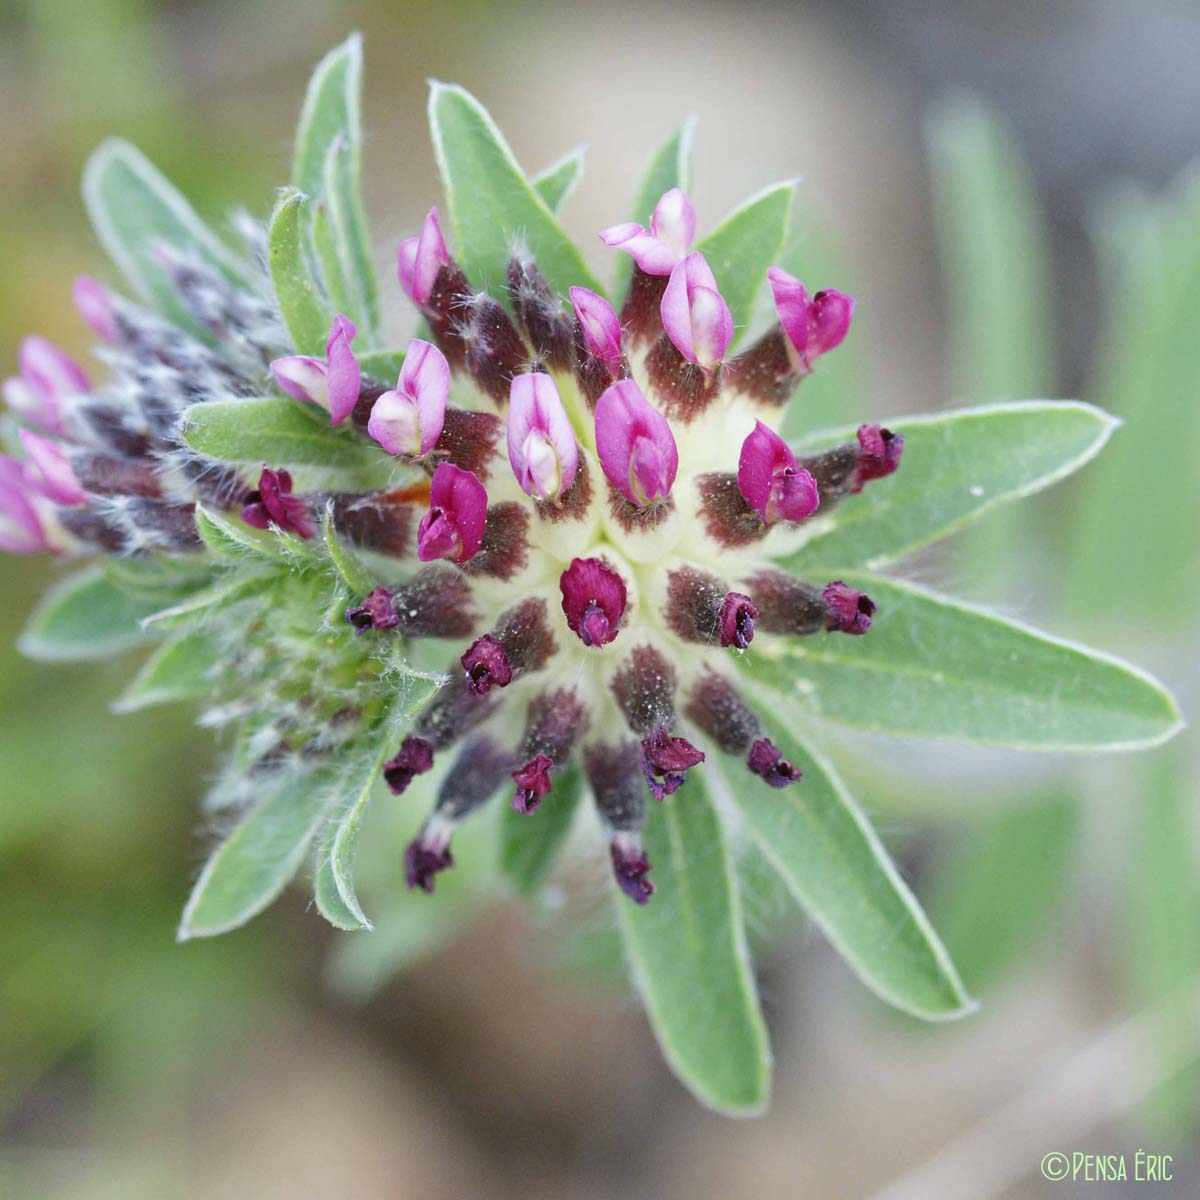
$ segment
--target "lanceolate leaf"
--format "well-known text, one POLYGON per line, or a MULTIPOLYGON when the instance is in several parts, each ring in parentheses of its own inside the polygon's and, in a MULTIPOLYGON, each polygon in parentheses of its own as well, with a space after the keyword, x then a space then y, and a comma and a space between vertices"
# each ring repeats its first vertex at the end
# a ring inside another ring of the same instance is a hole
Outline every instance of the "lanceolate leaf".
MULTIPOLYGON (((801 573, 821 569, 837 570, 865 565, 873 569, 950 533, 993 508, 1046 487, 1072 473, 1098 453, 1119 423, 1098 408, 1078 402, 1031 401, 898 419, 887 426, 905 438, 901 468, 891 476, 871 483, 857 496, 810 520, 811 539, 788 559, 788 565, 801 573)), ((800 457, 855 438, 854 427, 812 435, 794 446, 800 457)))
POLYGON ((140 297, 179 323, 208 338, 208 331, 200 330, 184 306, 158 256, 162 246, 201 258, 236 284, 247 287, 245 270, 228 248, 201 221, 184 198, 134 146, 116 139, 104 142, 89 159, 83 178, 83 197, 98 238, 140 297))
POLYGON ((100 566, 92 566, 62 580, 48 591, 29 618, 18 642, 19 650, 30 658, 48 661, 73 661, 110 657, 142 642, 146 637, 141 621, 161 606, 161 601, 153 597, 132 595, 118 587, 100 566))
POLYGON ((523 241, 535 258, 539 269, 557 292, 564 296, 570 286, 579 284, 601 292, 579 251, 525 175, 499 129, 479 102, 462 88, 435 82, 430 90, 429 115, 435 155, 443 179, 455 241, 454 254, 473 284, 506 301, 505 283, 507 263, 515 240, 523 241))
POLYGON ((500 839, 500 866, 502 871, 519 891, 526 894, 534 894, 544 881, 570 830, 583 790, 583 780, 578 770, 572 767, 554 780, 551 792, 533 815, 514 812, 510 804, 511 792, 505 796, 506 807, 501 821, 500 839))
POLYGON ((131 683, 113 705, 114 712, 128 713, 158 704, 191 699, 209 694, 214 686, 213 669, 218 660, 211 638, 203 633, 191 633, 176 637, 163 643, 154 650, 131 683))
POLYGON ((348 430, 330 428, 324 410, 308 410, 298 402, 287 398, 265 397, 255 399, 208 401, 190 406, 183 416, 183 437, 192 449, 228 462, 269 463, 273 466, 303 465, 353 468, 368 465, 375 456, 366 443, 348 430))
POLYGON ((304 213, 309 203, 303 194, 293 189, 285 189, 276 205, 268 230, 268 262, 279 306, 298 354, 323 356, 331 321, 331 315, 309 269, 303 226, 308 223, 304 213))
POLYGON ((768 735, 804 776, 800 782, 778 791, 747 775, 744 758, 722 756, 713 764, 715 785, 720 788, 725 800, 739 811, 758 847, 788 885, 792 893, 862 980, 887 1002, 915 1016, 937 1020, 962 1016, 973 1008, 950 958, 877 836, 829 764, 776 722, 767 722, 768 735))
POLYGON ((795 194, 795 183, 789 182, 771 186, 745 202, 695 246, 705 254, 732 314, 735 327, 734 346, 748 327, 754 312, 755 301, 770 266, 778 263, 786 241, 790 214, 795 194))
POLYGON ((346 285, 346 313, 363 326, 365 343, 375 342, 379 324, 377 284, 368 231, 361 201, 359 176, 360 170, 357 154, 347 136, 342 135, 331 145, 326 159, 322 202, 346 285))
POLYGON ((143 627, 153 632, 184 628, 208 619, 223 609, 277 585, 282 577, 279 572, 264 571, 259 573, 237 573, 217 578, 209 587, 193 593, 184 600, 170 607, 153 612, 142 619, 143 627))
POLYGON ((844 573, 845 582, 868 593, 879 607, 867 635, 825 634, 757 647, 742 660, 746 675, 793 707, 861 728, 891 734, 941 738, 1042 750, 1128 750, 1159 744, 1177 731, 1181 720, 1174 700, 1157 682, 1130 665, 906 583, 875 576, 844 573))
POLYGON ((748 1115, 765 1107, 770 1085, 770 1051, 750 966, 732 860, 703 776, 694 775, 667 803, 650 805, 643 837, 657 891, 647 905, 639 907, 622 894, 616 896, 619 919, 632 972, 665 1057, 683 1083, 704 1103, 724 1113, 748 1115))
POLYGON ((556 216, 560 215, 583 174, 585 162, 585 148, 581 146, 573 150, 532 178, 533 187, 546 205, 556 216))
POLYGON ((273 533, 254 529, 198 504, 195 511, 197 531, 208 549, 221 558, 231 562, 250 561, 282 563, 285 559, 279 537, 273 533))
POLYGON ((330 788, 330 778, 322 771, 286 771, 263 786, 265 790, 207 862, 186 905, 178 933, 178 940, 215 935, 237 928, 267 907, 284 889, 302 865, 310 843, 336 795, 330 788))

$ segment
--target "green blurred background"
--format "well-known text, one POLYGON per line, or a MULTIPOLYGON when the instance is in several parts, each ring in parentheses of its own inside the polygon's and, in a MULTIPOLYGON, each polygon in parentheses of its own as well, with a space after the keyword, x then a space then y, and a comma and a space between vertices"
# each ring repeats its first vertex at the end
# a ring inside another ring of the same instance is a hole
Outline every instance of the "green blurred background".
MULTIPOLYGON (((962 1026, 926 1028, 880 1012, 816 936, 797 922, 763 951, 761 982, 779 1060, 772 1113, 748 1124, 708 1116, 671 1080, 629 995, 563 970, 556 931, 500 900, 424 955, 401 926, 382 952, 329 953, 338 940, 295 894, 234 936, 176 947, 174 925, 206 848, 197 806, 216 759, 192 712, 108 713, 132 663, 61 667, 24 662, 11 648, 24 616, 56 570, 46 561, 0 559, 0 1197, 730 1197, 925 1197, 1093 1195, 1038 1175, 1047 1150, 1173 1154, 1175 1179, 1155 1194, 1197 1195, 1200 1115, 1200 841, 1193 737, 1139 759, 1066 760, 847 741, 846 765, 984 1007, 962 1026), (365 1004, 349 1002, 366 975, 388 978, 365 1004)), ((82 0, 1 3, 0 370, 10 373, 21 334, 39 331, 83 355, 88 338, 65 298, 77 272, 113 278, 87 228, 76 184, 87 153, 110 132, 135 140, 215 223, 235 204, 263 216, 288 168, 291 132, 310 66, 352 28, 366 33, 367 201, 386 281, 393 247, 438 196, 423 118, 426 77, 459 80, 485 100, 530 170, 586 140, 590 167, 566 217, 581 241, 622 214, 644 158, 688 111, 699 113, 694 198, 706 222, 767 181, 804 173, 802 214, 787 264, 814 285, 833 284, 859 297, 855 335, 801 391, 796 426, 1005 398, 1078 395, 1117 411, 1129 424, 1080 480, 990 519, 971 537, 912 568, 920 578, 1135 658, 1176 688, 1188 712, 1197 696, 1200 475, 1200 178, 1189 174, 1200 93, 1200 11, 1169 0, 960 4, 948 0, 590 5, 82 0)), ((386 293, 399 337, 408 318, 394 283, 386 293)))

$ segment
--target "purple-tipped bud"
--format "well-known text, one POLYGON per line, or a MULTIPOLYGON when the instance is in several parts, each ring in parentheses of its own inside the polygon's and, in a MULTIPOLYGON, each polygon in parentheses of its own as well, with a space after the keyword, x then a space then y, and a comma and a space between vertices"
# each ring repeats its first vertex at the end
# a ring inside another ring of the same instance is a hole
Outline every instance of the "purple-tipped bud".
POLYGON ((621 890, 639 905, 647 904, 656 887, 646 876, 652 868, 637 834, 622 832, 613 837, 610 848, 615 879, 621 890))
POLYGON ((50 549, 42 523, 38 515, 36 501, 28 482, 25 463, 8 455, 0 455, 0 550, 8 553, 23 554, 39 553, 50 549))
POLYGON ((598 558, 575 558, 559 578, 563 609, 570 629, 577 634, 586 646, 602 646, 611 642, 617 637, 627 601, 626 585, 619 573, 598 558))
POLYGON ((438 210, 434 206, 426 216, 420 234, 400 243, 398 258, 398 277, 404 292, 420 308, 428 305, 437 277, 442 267, 450 265, 452 261, 441 230, 438 210))
POLYGON ((576 438, 552 378, 544 372, 515 376, 511 382, 507 434, 508 456, 516 479, 525 493, 543 501, 556 501, 573 483, 578 469, 579 457, 576 438))
POLYGON ((642 741, 642 767, 652 794, 658 801, 677 791, 686 780, 687 771, 705 760, 705 755, 685 738, 672 736, 665 727, 660 727, 642 741))
POLYGON ((791 762, 783 758, 781 751, 767 738, 758 738, 753 742, 747 758, 747 765, 752 772, 758 775, 772 787, 781 788, 799 780, 803 775, 791 762))
POLYGON ((804 283, 779 268, 774 267, 767 271, 780 324, 786 336, 793 367, 801 376, 810 373, 814 359, 838 347, 847 335, 854 314, 855 304, 854 298, 831 289, 820 290, 811 300, 804 283))
POLYGON ((48 439, 23 428, 19 432, 19 437, 28 456, 26 463, 26 477, 30 487, 56 504, 75 506, 83 504, 86 498, 78 478, 61 443, 48 439))
POLYGON ((434 757, 433 747, 426 739, 418 737, 406 737, 402 743, 397 755, 385 763, 382 771, 385 782, 393 794, 402 794, 408 787, 415 776, 426 772, 432 768, 434 757))
POLYGON ((357 333, 356 326, 346 316, 339 314, 334 319, 326 344, 325 360, 303 355, 289 356, 271 361, 270 368, 279 387, 294 398, 329 410, 332 425, 338 425, 351 414, 359 398, 361 387, 361 369, 351 345, 357 333))
POLYGON ((570 298, 581 330, 584 345, 589 354, 601 361, 612 377, 618 376, 622 368, 622 335, 620 321, 617 314, 608 301, 589 289, 577 286, 569 288, 570 298))
POLYGON ((708 262, 700 252, 694 252, 681 261, 673 270, 662 298, 660 309, 664 330, 683 358, 709 371, 723 361, 733 336, 733 322, 731 313, 719 290, 708 262))
POLYGON ((606 245, 630 253, 640 269, 650 275, 667 276, 690 250, 695 232, 695 214, 692 204, 680 189, 675 188, 664 194, 656 204, 649 231, 636 222, 623 223, 602 230, 599 235, 606 245))
POLYGON ((394 593, 383 587, 377 587, 365 597, 360 605, 346 609, 345 618, 353 626, 356 636, 368 630, 384 630, 396 627, 400 621, 393 603, 394 593))
POLYGON ((857 494, 867 482, 888 476, 898 469, 903 449, 904 437, 876 424, 859 426, 858 433, 859 453, 850 490, 857 494))
POLYGON ((91 330, 104 341, 112 343, 118 341, 120 334, 116 303, 111 293, 93 278, 81 276, 74 281, 72 291, 73 299, 80 316, 91 330))
POLYGON ((512 803, 513 811, 524 814, 532 814, 537 810, 543 798, 551 791, 552 783, 549 774, 550 769, 555 765, 553 759, 547 755, 539 753, 528 762, 511 773, 516 786, 512 803))
POLYGON ((445 557, 458 564, 468 562, 478 551, 482 545, 487 513, 487 491, 476 476, 449 463, 441 463, 433 475, 431 486, 431 507, 422 519, 418 529, 418 558, 426 562, 445 557))
POLYGON ((857 635, 865 634, 871 626, 871 619, 878 606, 864 593, 848 586, 843 581, 833 581, 824 588, 822 595, 826 608, 826 629, 831 632, 836 631, 857 635))
POLYGON ((434 448, 443 430, 450 383, 450 369, 446 358, 436 346, 419 339, 413 339, 409 343, 396 388, 382 393, 374 402, 367 425, 367 433, 390 454, 413 459, 423 457, 434 448))
POLYGON ((290 473, 285 470, 276 471, 263 467, 257 489, 247 494, 242 512, 242 519, 253 527, 266 530, 274 526, 283 531, 294 533, 307 541, 315 532, 309 502, 292 495, 293 482, 290 473))
POLYGON ((30 335, 22 341, 18 357, 20 377, 6 380, 3 386, 5 404, 21 420, 48 432, 61 435, 65 432, 63 405, 71 397, 90 392, 90 383, 83 369, 69 356, 45 338, 30 335))
POLYGON ((754 636, 754 621, 758 611, 750 597, 742 593, 732 591, 727 593, 722 603, 719 618, 720 640, 722 646, 727 647, 733 646, 741 650, 747 649, 754 636))
POLYGON ((633 380, 621 380, 608 387, 597 402, 595 414, 596 445, 602 468, 610 483, 635 506, 644 507, 669 495, 678 469, 678 451, 668 420, 652 406, 633 380))
POLYGON ((435 875, 453 866, 454 862, 449 846, 449 835, 440 831, 434 831, 428 828, 408 845, 405 855, 405 873, 407 885, 411 889, 419 888, 427 893, 435 892, 435 875))
POLYGON ((739 491, 747 503, 765 523, 772 524, 781 520, 800 522, 812 515, 818 509, 820 498, 817 483, 808 470, 798 467, 794 454, 778 434, 760 421, 756 421, 755 429, 746 438, 741 449, 737 480, 739 491))
POLYGON ((477 695, 485 695, 493 686, 505 688, 513 680, 513 668, 503 643, 495 636, 488 634, 479 637, 461 657, 460 661, 467 675, 467 689, 477 695))

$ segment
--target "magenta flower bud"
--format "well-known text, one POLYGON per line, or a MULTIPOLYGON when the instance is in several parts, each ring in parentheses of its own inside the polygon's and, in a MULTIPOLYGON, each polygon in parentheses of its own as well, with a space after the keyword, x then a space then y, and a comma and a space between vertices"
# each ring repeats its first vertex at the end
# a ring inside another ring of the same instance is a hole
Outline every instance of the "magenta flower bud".
POLYGON ((664 194, 656 205, 649 230, 635 222, 623 223, 602 230, 599 235, 606 245, 630 253, 640 269, 650 275, 667 276, 689 251, 695 233, 695 215, 693 206, 681 189, 675 188, 664 194))
POLYGON ((543 798, 551 791, 552 783, 548 772, 555 765, 554 760, 546 754, 539 753, 527 763, 511 772, 516 786, 512 803, 513 810, 523 814, 532 814, 537 810, 543 798))
POLYGON ((383 587, 376 587, 363 600, 361 605, 347 609, 345 615, 346 619, 354 628, 357 637, 369 629, 378 631, 396 627, 399 623, 399 618, 393 603, 394 593, 383 587))
POLYGON ((574 558, 560 578, 562 605, 570 629, 578 635, 585 646, 603 646, 616 639, 627 602, 626 586, 620 574, 598 558, 574 558))
POLYGON ((695 252, 686 257, 673 269, 662 298, 660 309, 664 329, 671 341, 682 356, 708 372, 723 360, 733 337, 733 320, 728 306, 718 290, 715 278, 703 254, 695 252))
POLYGON ((603 471, 612 485, 634 505, 643 507, 668 496, 675 480, 679 462, 676 444, 669 423, 648 401, 633 380, 620 380, 606 389, 597 402, 595 413, 595 428, 597 451, 603 471))
POLYGON ((577 473, 579 459, 576 438, 552 378, 544 373, 517 375, 511 380, 507 436, 508 455, 515 477, 524 492, 543 501, 556 501, 571 485, 577 473))
POLYGON ((390 454, 416 459, 428 454, 436 444, 443 430, 450 383, 450 369, 446 358, 436 346, 419 339, 413 339, 409 343, 396 388, 382 393, 374 403, 368 422, 367 433, 390 454))
POLYGON ((86 497, 61 443, 53 441, 23 428, 19 430, 19 436, 28 456, 26 467, 26 477, 30 487, 57 504, 72 506, 83 505, 86 497))
POLYGON ((63 405, 68 398, 89 393, 90 383, 82 367, 47 339, 37 336, 29 336, 22 341, 18 357, 20 376, 5 380, 3 394, 6 405, 21 420, 48 432, 61 435, 65 432, 63 405))
POLYGON ((855 309, 854 298, 831 289, 820 290, 811 300, 804 283, 776 266, 767 271, 780 324, 787 338, 789 355, 795 370, 802 375, 810 373, 815 359, 840 345, 848 333, 855 309))
POLYGON ((857 494, 867 482, 887 476, 896 471, 900 463, 904 444, 904 437, 876 424, 860 426, 857 433, 859 452, 850 491, 857 494))
POLYGON ((642 766, 653 797, 660 801, 680 788, 686 780, 687 771, 705 760, 705 754, 694 746, 686 738, 672 736, 665 727, 660 727, 642 741, 642 766))
POLYGON ((358 400, 361 387, 361 369, 351 346, 357 332, 356 327, 350 319, 340 314, 335 317, 327 340, 325 360, 301 355, 289 356, 271 361, 270 368, 279 386, 292 397, 329 410, 332 425, 340 424, 353 410, 358 400))
POLYGON ((438 211, 435 206, 428 213, 423 223, 421 233, 402 242, 399 248, 398 261, 398 274, 400 283, 405 293, 419 308, 427 305, 439 272, 443 266, 450 265, 452 261, 441 230, 438 211))
POLYGON ((822 595, 826 608, 826 629, 831 632, 836 631, 857 635, 865 634, 871 626, 871 619, 878 607, 866 594, 850 587, 841 581, 833 581, 824 588, 822 595))
POLYGON ((504 688, 512 681, 514 673, 512 664, 503 643, 495 636, 488 634, 477 639, 461 657, 460 661, 467 674, 467 686, 469 691, 477 695, 485 695, 493 686, 504 688))
POLYGON ((120 332, 116 304, 111 293, 93 278, 81 276, 74 281, 72 291, 73 299, 80 316, 92 331, 104 341, 113 343, 119 340, 120 332))
POLYGON ((424 773, 432 768, 434 757, 433 748, 427 740, 419 737, 406 737, 402 743, 397 755, 385 763, 383 769, 384 780, 393 794, 402 794, 408 787, 416 775, 424 773))
POLYGON ((7 455, 0 455, 0 550, 8 553, 27 554, 44 552, 50 548, 29 487, 24 462, 7 455))
POLYGON ((755 429, 746 437, 741 450, 737 480, 740 493, 750 507, 767 525, 782 520, 800 523, 818 509, 820 498, 816 481, 806 469, 799 468, 794 455, 783 439, 761 421, 756 421, 755 429))
POLYGON ((734 646, 741 650, 747 649, 754 636, 754 620, 758 614, 757 608, 748 595, 731 591, 724 597, 719 616, 720 644, 725 647, 734 646))
POLYGON ((652 868, 643 848, 638 833, 620 832, 613 837, 610 846, 614 875, 618 885, 624 893, 640 905, 646 904, 655 890, 654 883, 645 877, 652 868))
POLYGON ((583 341, 588 353, 599 359, 613 377, 619 376, 622 368, 622 334, 620 321, 614 309, 603 297, 586 288, 576 286, 568 289, 576 317, 582 331, 583 341))
POLYGON ((405 872, 407 885, 411 889, 419 888, 429 894, 435 891, 434 875, 453 866, 454 861, 449 848, 449 833, 438 826, 434 829, 427 829, 407 847, 405 855, 405 872))
POLYGON ((460 565, 470 560, 478 551, 482 544, 487 512, 487 491, 474 473, 444 462, 436 468, 431 485, 431 507, 422 519, 418 528, 418 558, 425 562, 445 557, 460 565))
POLYGON ((266 530, 275 527, 282 531, 294 533, 306 540, 312 537, 315 531, 309 504, 301 498, 292 495, 293 482, 290 473, 285 470, 276 471, 264 466, 257 489, 247 494, 242 512, 242 519, 253 527, 266 530))
POLYGON ((747 765, 752 772, 758 775, 772 787, 781 788, 799 780, 803 775, 791 762, 783 758, 781 751, 767 738, 758 738, 753 742, 747 758, 747 765))

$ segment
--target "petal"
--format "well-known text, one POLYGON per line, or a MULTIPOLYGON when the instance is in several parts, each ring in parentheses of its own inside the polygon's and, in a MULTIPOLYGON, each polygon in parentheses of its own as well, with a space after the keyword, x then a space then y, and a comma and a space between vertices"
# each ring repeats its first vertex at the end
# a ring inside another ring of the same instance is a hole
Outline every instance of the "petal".
POLYGON ((575 314, 581 328, 585 345, 589 353, 601 360, 613 376, 619 374, 622 364, 621 327, 619 317, 607 300, 587 288, 577 286, 569 288, 569 292, 575 314))
POLYGON ((423 306, 427 304, 441 268, 452 261, 441 230, 438 211, 435 205, 427 214, 420 233, 416 238, 407 239, 401 244, 398 267, 400 283, 405 292, 416 304, 423 306))
POLYGON ((22 428, 18 431, 20 439, 29 457, 28 464, 34 470, 29 474, 30 484, 55 503, 72 506, 84 504, 86 498, 61 444, 22 428))
POLYGON ((733 336, 733 323, 730 311, 718 289, 710 266, 702 253, 694 252, 681 261, 672 272, 661 302, 660 310, 665 331, 682 356, 709 370, 723 359, 733 336))
POLYGON ((602 230, 598 236, 611 248, 619 249, 631 254, 638 266, 649 275, 668 275, 680 260, 681 254, 636 223, 625 223, 602 230))
POLYGON ((472 472, 464 470, 449 463, 441 463, 435 472, 431 484, 431 508, 441 508, 455 526, 462 547, 455 561, 461 564, 473 557, 482 544, 487 512, 487 493, 485 487, 472 472))
POLYGON ((339 424, 349 416, 358 400, 361 387, 361 370, 351 345, 357 331, 353 321, 339 313, 334 319, 326 346, 327 362, 328 402, 332 426, 339 424))
POLYGON ((598 399, 595 414, 595 431, 597 451, 603 471, 614 488, 636 505, 644 506, 654 499, 668 495, 673 485, 678 467, 678 451, 669 423, 647 400, 633 380, 621 380, 611 385, 598 399))
POLYGON ((116 305, 110 292, 95 280, 86 276, 80 276, 74 282, 72 290, 73 299, 80 316, 92 331, 105 342, 117 342, 120 334, 116 305))
POLYGON ((422 433, 418 410, 414 399, 394 389, 383 393, 374 401, 367 427, 368 433, 387 453, 408 458, 416 458, 422 455, 422 433))
POLYGON ((396 387, 415 402, 420 431, 420 454, 428 453, 436 443, 443 430, 450 385, 450 368, 445 356, 436 346, 420 339, 412 339, 407 348, 405 360, 396 387))
POLYGON ((719 291, 698 285, 690 291, 692 343, 696 361, 700 366, 710 369, 722 361, 732 339, 733 331, 732 315, 719 291))
POLYGON ((810 305, 808 292, 804 284, 798 279, 777 267, 771 267, 767 273, 779 322, 786 336, 803 364, 807 365, 806 357, 809 339, 810 305))
POLYGON ((23 462, 7 455, 0 455, 0 550, 10 553, 28 554, 41 552, 49 548, 42 527, 30 497, 23 462))
POLYGON ((515 376, 511 382, 507 440, 510 463, 522 490, 543 500, 554 500, 571 486, 578 468, 578 449, 575 436, 553 380, 549 375, 540 372, 515 376), (546 456, 547 447, 553 455, 553 470, 546 456), (536 461, 530 459, 531 450, 536 461))
POLYGON ((328 385, 326 364, 320 360, 309 356, 288 356, 274 360, 270 364, 270 369, 279 387, 293 398, 328 409, 328 385))
POLYGON ((38 336, 29 336, 22 341, 18 358, 20 370, 27 382, 43 397, 57 400, 67 396, 90 392, 90 382, 82 367, 63 351, 46 339, 38 336))
POLYGON ((842 343, 848 333, 855 309, 855 298, 831 289, 823 289, 814 295, 810 309, 811 319, 809 349, 808 353, 810 359, 833 350, 842 343))
POLYGON ((680 256, 688 254, 694 238, 696 221, 694 207, 681 189, 673 188, 664 194, 657 203, 651 221, 651 233, 663 242, 680 256))
POLYGON ((65 428, 58 403, 53 399, 42 395, 23 378, 14 376, 4 381, 2 388, 3 399, 9 410, 20 420, 51 433, 64 434, 65 428))
POLYGON ((664 330, 680 354, 689 361, 696 362, 696 356, 692 341, 692 325, 688 291, 687 270, 685 262, 680 262, 672 271, 660 304, 660 312, 664 330))

